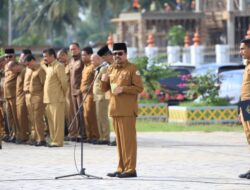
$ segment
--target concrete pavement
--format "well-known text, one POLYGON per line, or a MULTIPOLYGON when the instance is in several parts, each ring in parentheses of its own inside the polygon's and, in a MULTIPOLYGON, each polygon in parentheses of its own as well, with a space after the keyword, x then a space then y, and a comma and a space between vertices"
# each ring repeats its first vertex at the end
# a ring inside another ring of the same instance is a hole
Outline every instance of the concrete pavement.
POLYGON ((164 189, 173 190, 250 190, 250 180, 237 178, 239 174, 250 169, 250 152, 243 133, 235 132, 218 132, 210 133, 188 132, 168 133, 156 132, 154 133, 138 133, 138 151, 137 178, 123 179, 106 177, 106 173, 115 171, 117 163, 116 151, 116 147, 98 145, 84 144, 83 164, 87 174, 103 177, 103 179, 92 179, 82 176, 77 176, 54 180, 56 176, 78 173, 75 167, 75 158, 79 170, 80 166, 80 143, 74 148, 75 143, 66 143, 64 147, 58 148, 37 147, 26 145, 19 145, 3 143, 3 148, 0 152, 0 190, 7 190, 11 189, 16 190, 22 189, 33 190, 76 190, 80 189, 97 190, 123 189, 154 190, 164 189))

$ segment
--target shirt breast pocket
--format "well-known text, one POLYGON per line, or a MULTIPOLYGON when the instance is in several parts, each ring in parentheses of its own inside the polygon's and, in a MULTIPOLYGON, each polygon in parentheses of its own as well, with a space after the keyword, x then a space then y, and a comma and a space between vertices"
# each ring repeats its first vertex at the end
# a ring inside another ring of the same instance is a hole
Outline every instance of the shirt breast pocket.
POLYGON ((121 74, 119 78, 121 79, 119 80, 121 85, 127 85, 125 86, 130 85, 131 85, 130 75, 126 74, 121 74))

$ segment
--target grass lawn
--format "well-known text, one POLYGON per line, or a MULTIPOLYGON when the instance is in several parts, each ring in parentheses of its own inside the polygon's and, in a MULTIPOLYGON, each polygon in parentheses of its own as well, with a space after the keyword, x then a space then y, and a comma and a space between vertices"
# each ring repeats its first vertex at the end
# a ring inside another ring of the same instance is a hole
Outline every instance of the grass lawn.
POLYGON ((206 125, 191 125, 177 124, 169 123, 161 121, 141 120, 137 120, 137 131, 140 132, 186 132, 190 131, 209 132, 214 132, 218 131, 229 132, 243 132, 242 126, 239 124, 230 124, 206 125))

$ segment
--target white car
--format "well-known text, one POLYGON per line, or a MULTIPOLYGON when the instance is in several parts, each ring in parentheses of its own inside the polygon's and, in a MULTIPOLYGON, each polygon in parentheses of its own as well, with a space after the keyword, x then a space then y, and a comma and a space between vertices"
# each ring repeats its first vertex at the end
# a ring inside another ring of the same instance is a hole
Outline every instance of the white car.
POLYGON ((219 97, 226 98, 228 98, 231 105, 232 104, 237 104, 240 100, 241 89, 243 77, 244 69, 240 69, 236 70, 226 71, 219 73, 219 78, 221 83, 220 86, 219 93, 219 97))

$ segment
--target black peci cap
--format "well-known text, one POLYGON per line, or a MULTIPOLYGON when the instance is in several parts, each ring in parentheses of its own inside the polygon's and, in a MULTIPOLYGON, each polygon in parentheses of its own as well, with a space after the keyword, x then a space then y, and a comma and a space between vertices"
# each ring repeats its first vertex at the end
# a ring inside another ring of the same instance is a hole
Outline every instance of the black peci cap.
POLYGON ((32 54, 31 50, 29 49, 23 49, 22 52, 25 56, 26 55, 32 54))
POLYGON ((111 52, 107 45, 106 45, 102 47, 97 51, 97 53, 99 56, 103 56, 107 54, 111 54, 111 52))
POLYGON ((125 43, 114 43, 113 46, 113 51, 122 50, 124 50, 127 54, 127 47, 125 43))
POLYGON ((15 50, 12 48, 7 48, 9 49, 5 49, 5 54, 15 54, 15 50))

